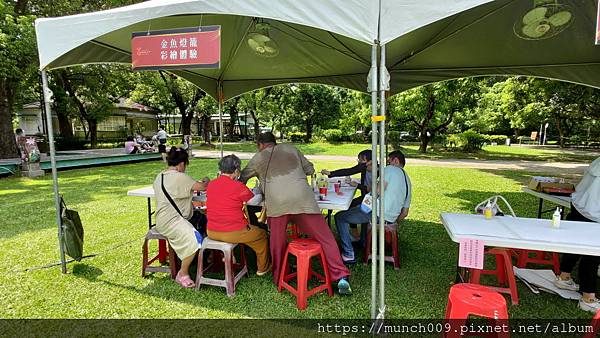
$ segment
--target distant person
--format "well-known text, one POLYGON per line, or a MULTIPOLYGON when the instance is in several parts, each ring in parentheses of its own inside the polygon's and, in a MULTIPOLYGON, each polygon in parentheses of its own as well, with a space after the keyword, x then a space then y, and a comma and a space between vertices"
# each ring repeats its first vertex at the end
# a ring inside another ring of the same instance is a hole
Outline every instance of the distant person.
POLYGON ((25 136, 24 133, 23 129, 19 128, 18 127, 15 131, 15 136, 18 140, 19 137, 25 136))
POLYGON ((238 181, 241 169, 241 161, 236 155, 229 155, 222 158, 219 163, 220 176, 208 184, 207 191, 207 215, 208 221, 207 228, 208 238, 229 243, 238 243, 245 244, 255 251, 257 259, 257 276, 266 275, 270 270, 269 258, 268 239, 266 231, 254 225, 250 224, 243 211, 244 204, 254 197, 254 193, 245 185, 238 181))
MULTIPOLYGON (((388 164, 385 168, 384 183, 384 218, 386 224, 392 224, 402 221, 408 214, 411 201, 411 182, 407 174, 404 169, 405 163, 405 157, 403 153, 399 151, 393 151, 388 156, 388 164)), ((359 205, 346 211, 340 211, 335 216, 335 222, 342 245, 342 257, 345 263, 350 264, 355 263, 355 256, 349 232, 349 224, 352 223, 358 224, 371 222, 371 212, 365 213, 359 205)))
POLYGON ((135 140, 137 144, 139 144, 141 149, 139 150, 148 151, 154 151, 154 147, 144 138, 144 136, 138 133, 136 136, 135 140))
MULTIPOLYGON (((360 196, 353 199, 350 205, 350 208, 357 206, 361 204, 365 195, 370 192, 371 188, 372 176, 371 168, 372 162, 372 150, 363 150, 357 155, 358 161, 357 165, 350 168, 339 169, 331 171, 324 169, 320 173, 329 177, 338 177, 351 176, 360 173, 360 184, 353 181, 348 182, 351 185, 357 187, 361 192, 360 196)), ((350 224, 350 230, 353 234, 353 238, 360 238, 363 245, 366 237, 366 229, 361 229, 361 233, 358 233, 356 224, 350 224)), ((366 227, 366 223, 361 226, 366 227)))
POLYGON ((23 143, 22 138, 26 138, 25 137, 23 129, 19 128, 18 127, 15 131, 15 139, 17 146, 17 151, 20 159, 21 158, 23 153, 20 145, 23 143))
POLYGON ((133 140, 135 139, 131 136, 128 136, 126 141, 125 144, 125 153, 128 154, 133 154, 140 153, 140 145, 133 140))
POLYGON ((258 135, 258 151, 248 163, 246 167, 242 172, 240 180, 245 183, 250 177, 258 177, 261 183, 267 215, 267 223, 270 228, 270 247, 273 270, 273 282, 277 285, 281 269, 287 243, 287 229, 288 223, 295 223, 301 232, 320 243, 324 252, 332 279, 337 281, 338 292, 343 295, 350 295, 352 291, 348 279, 350 272, 344 265, 335 239, 318 206, 313 192, 307 181, 307 175, 314 174, 314 167, 297 148, 290 144, 277 145, 274 135, 269 131, 258 135))
POLYGON ((166 148, 167 140, 169 136, 164 129, 166 128, 162 125, 161 125, 156 135, 159 144, 158 146, 159 154, 160 152, 164 162, 166 162, 166 156, 167 158, 166 152, 166 148))
POLYGON ((189 267, 202 243, 203 237, 201 233, 206 225, 206 218, 197 218, 193 210, 192 201, 193 191, 204 191, 208 183, 207 180, 197 181, 185 173, 189 161, 187 152, 180 148, 172 147, 169 152, 167 158, 168 168, 157 175, 153 185, 156 204, 156 231, 166 237, 177 255, 181 260, 181 267, 176 276, 176 282, 185 288, 191 288, 196 286, 189 276, 189 267))
MULTIPOLYGON (((569 290, 582 292, 582 296, 579 302, 579 308, 583 310, 595 313, 600 310, 600 302, 596 297, 597 277, 598 279, 597 270, 600 263, 600 257, 565 253, 562 256, 560 268, 561 272, 554 283, 556 287, 569 290), (580 284, 580 287, 572 280, 571 273, 579 260, 578 276, 580 284)), ((572 195, 570 212, 566 218, 568 220, 586 222, 593 222, 600 223, 600 157, 591 163, 572 195)))

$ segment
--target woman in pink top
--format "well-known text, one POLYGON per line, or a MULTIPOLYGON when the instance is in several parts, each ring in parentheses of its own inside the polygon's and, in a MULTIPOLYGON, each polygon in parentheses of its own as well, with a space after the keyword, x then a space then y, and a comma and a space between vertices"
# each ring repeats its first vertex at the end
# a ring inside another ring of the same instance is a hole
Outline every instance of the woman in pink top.
POLYGON ((140 151, 139 146, 134 140, 132 136, 129 136, 128 135, 127 140, 125 143, 125 150, 126 154, 132 154, 139 153, 140 151))

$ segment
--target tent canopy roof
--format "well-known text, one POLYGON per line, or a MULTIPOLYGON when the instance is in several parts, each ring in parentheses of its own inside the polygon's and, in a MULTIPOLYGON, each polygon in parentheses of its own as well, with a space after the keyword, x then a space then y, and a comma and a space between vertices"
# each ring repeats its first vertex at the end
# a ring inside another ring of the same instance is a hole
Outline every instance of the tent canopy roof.
POLYGON ((595 0, 560 0, 544 6, 557 6, 573 15, 570 23, 550 38, 526 40, 516 35, 522 30, 523 16, 536 5, 530 1, 504 0, 385 0, 375 1, 353 0, 282 0, 274 2, 267 0, 174 0, 169 1, 153 0, 138 4, 100 12, 35 20, 41 69, 49 69, 89 63, 130 63, 131 32, 212 25, 222 25, 221 69, 192 69, 172 71, 203 89, 210 95, 217 98, 217 86, 221 83, 225 99, 259 88, 294 82, 321 83, 365 91, 367 74, 370 68, 371 46, 377 40, 386 44, 386 64, 391 74, 391 89, 393 93, 428 83, 466 76, 497 75, 528 75, 562 80, 600 87, 600 47, 594 45, 594 39, 597 5, 595 0), (266 58, 253 54, 246 44, 246 35, 253 30, 255 18, 262 18, 270 24, 269 36, 279 45, 279 56, 266 58))
MULTIPOLYGON (((281 0, 277 1, 257 0, 250 2, 243 0, 154 0, 105 11, 55 18, 36 19, 36 28, 41 70, 91 63, 130 63, 131 32, 212 25, 222 25, 221 69, 205 70, 192 69, 172 72, 199 86, 213 97, 217 97, 217 83, 222 83, 225 98, 229 98, 250 90, 289 82, 308 82, 328 84, 361 90, 366 89, 366 76, 370 68, 371 45, 378 39, 379 2, 359 0, 281 0), (254 18, 262 18, 271 25, 270 36, 279 46, 280 52, 276 58, 264 58, 253 54, 246 45, 246 36, 253 28, 254 18)), ((382 0, 382 8, 396 11, 394 16, 386 16, 390 27, 385 28, 387 39, 392 39, 394 34, 400 34, 490 0, 459 0, 448 3, 438 0, 382 0)))

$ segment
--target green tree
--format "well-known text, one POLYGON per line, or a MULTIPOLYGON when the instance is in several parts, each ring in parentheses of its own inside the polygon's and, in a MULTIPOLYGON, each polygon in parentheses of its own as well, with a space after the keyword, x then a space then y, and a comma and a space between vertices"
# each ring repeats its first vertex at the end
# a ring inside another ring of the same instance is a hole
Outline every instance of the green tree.
POLYGON ((135 101, 155 108, 165 115, 177 112, 181 115, 181 123, 179 129, 175 132, 185 135, 191 135, 191 125, 194 117, 198 116, 199 106, 200 102, 207 96, 205 92, 200 89, 189 82, 172 74, 161 71, 157 72, 149 72, 135 73, 137 81, 135 88, 131 94, 131 98, 135 101))
POLYGON ((211 131, 211 115, 218 113, 218 105, 217 101, 213 98, 207 95, 200 100, 198 104, 198 108, 197 117, 200 121, 200 125, 202 126, 202 133, 205 144, 211 144, 210 129, 211 131))
POLYGON ((112 8, 119 6, 141 2, 143 0, 55 0, 51 1, 43 0, 0 0, 0 158, 16 157, 16 147, 12 130, 12 118, 19 105, 31 98, 31 91, 27 88, 35 88, 39 83, 37 50, 33 23, 36 17, 59 16, 112 8))
POLYGON ((420 143, 419 151, 425 153, 430 142, 437 134, 444 133, 457 113, 475 107, 479 92, 478 79, 468 78, 430 84, 403 92, 389 99, 389 114, 391 118, 391 123, 398 124, 411 123, 419 133, 420 143))
POLYGON ((35 17, 26 13, 26 1, 10 1, 0 0, 0 158, 10 158, 17 157, 17 151, 12 122, 15 108, 15 104, 26 83, 23 79, 35 70, 37 57, 33 23, 35 17))
POLYGON ((342 100, 340 107, 341 113, 341 117, 338 124, 340 128, 345 131, 356 132, 362 132, 364 136, 371 126, 371 97, 367 94, 351 90, 347 90, 342 100))
POLYGON ((593 120, 598 120, 600 116, 598 109, 600 106, 600 91, 593 88, 570 83, 540 79, 532 79, 530 80, 533 91, 536 95, 537 103, 539 110, 547 120, 551 122, 557 130, 559 138, 559 145, 565 148, 568 137, 572 135, 577 129, 581 130, 583 125, 589 124, 593 120))
POLYGON ((254 139, 257 140, 260 133, 260 125, 262 118, 264 109, 268 106, 269 101, 271 100, 270 95, 273 90, 273 87, 268 87, 270 88, 260 89, 241 95, 238 102, 238 106, 241 111, 245 111, 246 113, 250 113, 253 119, 254 139))
POLYGON ((293 119, 294 123, 306 132, 305 142, 310 142, 316 125, 325 129, 333 125, 333 123, 338 121, 340 114, 340 90, 331 86, 307 84, 302 84, 292 87, 294 98, 294 108, 293 119))
POLYGON ((97 148, 97 125, 111 115, 114 109, 114 104, 122 97, 127 97, 133 88, 132 82, 130 80, 131 74, 126 66, 112 65, 86 65, 61 69, 52 72, 53 76, 59 77, 57 81, 62 85, 69 98, 72 105, 76 110, 76 114, 84 128, 84 132, 87 140, 89 138, 92 148, 97 148))

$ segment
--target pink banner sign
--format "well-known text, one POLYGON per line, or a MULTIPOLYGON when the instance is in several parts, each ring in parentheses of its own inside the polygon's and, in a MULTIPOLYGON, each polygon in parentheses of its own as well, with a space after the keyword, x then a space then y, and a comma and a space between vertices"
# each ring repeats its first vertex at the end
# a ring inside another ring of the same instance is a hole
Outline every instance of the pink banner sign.
POLYGON ((479 240, 467 239, 461 239, 459 245, 459 261, 458 266, 468 268, 483 269, 484 261, 484 245, 483 241, 479 240))
POLYGON ((221 40, 221 31, 220 26, 197 27, 132 33, 132 43, 131 41, 132 69, 139 70, 179 69, 192 68, 219 68, 220 64, 221 40))

